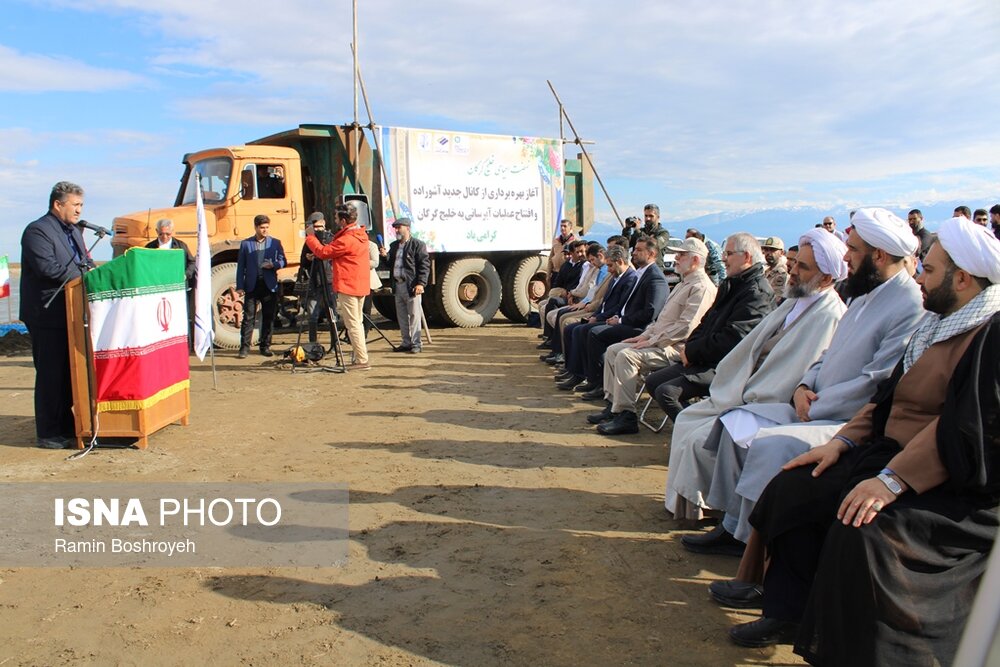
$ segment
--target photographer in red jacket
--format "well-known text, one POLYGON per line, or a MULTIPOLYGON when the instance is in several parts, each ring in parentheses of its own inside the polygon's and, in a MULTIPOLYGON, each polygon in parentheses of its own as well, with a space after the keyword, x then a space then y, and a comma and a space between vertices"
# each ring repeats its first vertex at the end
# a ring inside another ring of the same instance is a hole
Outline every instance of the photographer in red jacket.
POLYGON ((358 209, 350 203, 344 207, 337 207, 336 216, 339 229, 329 244, 322 244, 311 229, 307 228, 306 245, 316 258, 322 260, 331 260, 333 290, 337 295, 337 305, 351 341, 353 362, 348 366, 348 370, 366 370, 370 368, 363 325, 363 301, 370 291, 369 274, 368 237, 366 231, 358 223, 358 209))

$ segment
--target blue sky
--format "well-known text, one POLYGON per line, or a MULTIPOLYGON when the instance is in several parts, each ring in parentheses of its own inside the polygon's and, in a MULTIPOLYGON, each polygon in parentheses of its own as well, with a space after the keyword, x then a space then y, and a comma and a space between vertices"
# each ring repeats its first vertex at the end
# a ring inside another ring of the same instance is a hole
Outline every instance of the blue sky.
MULTIPOLYGON (((646 201, 659 202, 667 221, 775 209, 821 209, 846 219, 846 210, 866 204, 905 208, 959 200, 975 207, 1000 202, 1000 76, 1000 5, 994 0, 956 0, 952 2, 738 1, 509 2, 361 0, 360 47, 362 67, 377 120, 383 124, 557 137, 559 115, 544 80, 551 79, 584 137, 622 215, 637 214, 646 201)), ((239 143, 309 122, 347 123, 352 117, 350 0, 241 1, 117 0, 6 0, 0 37, 0 252, 17 256, 21 228, 44 211, 48 190, 57 179, 75 180, 87 189, 85 218, 108 227, 114 215, 172 204, 184 152, 239 143)), ((598 199, 598 220, 613 221, 608 204, 598 199)))

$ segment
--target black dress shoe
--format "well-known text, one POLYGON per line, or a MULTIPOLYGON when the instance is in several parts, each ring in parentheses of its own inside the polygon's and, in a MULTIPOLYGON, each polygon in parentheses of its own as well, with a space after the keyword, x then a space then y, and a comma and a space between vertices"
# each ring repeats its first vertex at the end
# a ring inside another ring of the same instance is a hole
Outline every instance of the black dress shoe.
POLYGON ((573 373, 568 371, 564 371, 557 373, 554 377, 554 381, 557 383, 563 382, 573 377, 573 373))
POLYGON ((564 360, 564 356, 560 353, 554 353, 548 356, 544 361, 548 364, 554 366, 560 363, 564 360))
POLYGON ((583 382, 584 382, 584 378, 575 375, 571 375, 567 380, 561 382, 556 386, 562 390, 572 390, 583 382))
POLYGON ((761 608, 763 601, 763 588, 761 584, 732 580, 723 580, 710 583, 709 594, 715 601, 724 606, 736 608, 761 608))
POLYGON ((406 353, 410 352, 413 348, 410 346, 400 345, 393 350, 393 352, 398 353, 406 353))
POLYGON ((551 343, 547 341, 543 341, 543 342, 537 345, 535 349, 543 349, 550 350, 552 349, 552 345, 551 343))
POLYGON ((729 634, 732 641, 741 646, 755 648, 765 647, 780 643, 787 644, 794 642, 798 627, 797 623, 762 617, 760 619, 747 623, 736 625, 730 629, 729 634))
POLYGON ((605 406, 603 411, 599 413, 595 413, 587 416, 588 423, 593 424, 599 424, 613 419, 615 415, 612 411, 612 407, 610 403, 605 406))
POLYGON ((237 355, 239 359, 247 358, 249 354, 249 348, 244 346, 245 347, 241 347, 237 355))
POLYGON ((590 401, 601 400, 604 398, 604 390, 602 385, 593 389, 582 394, 581 399, 590 401))
POLYGON ((623 411, 615 416, 613 420, 598 425, 597 431, 603 435, 635 434, 639 432, 638 424, 638 420, 635 412, 629 411, 623 411))
POLYGON ((273 357, 274 355, 269 346, 261 347, 259 351, 262 356, 267 357, 273 357))
POLYGON ((700 554, 723 555, 742 557, 746 545, 738 540, 723 527, 721 523, 710 532, 699 535, 686 535, 681 538, 682 545, 689 551, 700 554))
POLYGON ((589 392, 599 387, 587 379, 584 383, 575 388, 576 390, 582 392, 589 392))
POLYGON ((71 447, 72 441, 68 438, 60 436, 53 436, 45 438, 38 438, 36 442, 37 446, 44 449, 67 449, 71 447))

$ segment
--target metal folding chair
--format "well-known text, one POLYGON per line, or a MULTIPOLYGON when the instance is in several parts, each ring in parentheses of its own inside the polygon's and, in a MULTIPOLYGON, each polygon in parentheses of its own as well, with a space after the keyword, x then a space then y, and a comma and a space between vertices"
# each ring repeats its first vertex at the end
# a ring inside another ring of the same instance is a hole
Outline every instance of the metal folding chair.
MULTIPOLYGON (((646 420, 646 415, 649 409, 655 402, 652 394, 649 394, 647 399, 638 416, 638 421, 655 433, 659 433, 667 423, 669 416, 665 414, 659 424, 654 426, 653 424, 646 420)), ((643 383, 638 393, 638 400, 641 401, 642 394, 646 391, 646 387, 645 378, 643 378, 643 383)))

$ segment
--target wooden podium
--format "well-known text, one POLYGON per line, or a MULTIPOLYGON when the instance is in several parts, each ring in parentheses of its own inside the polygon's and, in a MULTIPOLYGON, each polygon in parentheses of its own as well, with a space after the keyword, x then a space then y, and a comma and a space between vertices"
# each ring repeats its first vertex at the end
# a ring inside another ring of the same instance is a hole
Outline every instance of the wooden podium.
MULTIPOLYGON (((73 405, 76 434, 76 449, 83 449, 94 434, 91 418, 91 389, 88 383, 88 365, 91 361, 87 356, 87 332, 84 327, 84 292, 81 278, 75 278, 66 285, 66 304, 73 405)), ((97 431, 100 436, 130 438, 138 438, 136 445, 140 450, 148 447, 148 436, 170 424, 178 422, 186 427, 189 423, 190 403, 190 388, 184 388, 147 408, 130 410, 103 411, 97 415, 97 431)))

